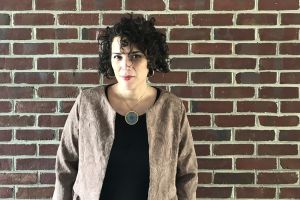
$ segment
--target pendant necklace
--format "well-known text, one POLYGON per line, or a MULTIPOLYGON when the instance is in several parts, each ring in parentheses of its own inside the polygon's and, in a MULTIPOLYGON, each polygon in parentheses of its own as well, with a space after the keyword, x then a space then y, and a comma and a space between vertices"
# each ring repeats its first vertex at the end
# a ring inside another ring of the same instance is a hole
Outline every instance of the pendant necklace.
MULTIPOLYGON (((130 110, 126 113, 125 118, 126 123, 130 125, 133 125, 137 123, 138 121, 138 117, 139 119, 138 113, 133 110, 127 103, 125 100, 124 100, 127 106, 130 110)), ((137 103, 132 107, 135 107, 139 103, 146 93, 146 89, 144 93, 140 98, 139 98, 137 103)))

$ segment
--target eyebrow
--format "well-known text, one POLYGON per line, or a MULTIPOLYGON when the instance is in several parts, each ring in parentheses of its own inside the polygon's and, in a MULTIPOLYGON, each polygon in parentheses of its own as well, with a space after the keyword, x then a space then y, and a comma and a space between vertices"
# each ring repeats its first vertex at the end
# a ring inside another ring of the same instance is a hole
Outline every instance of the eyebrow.
MULTIPOLYGON (((134 51, 129 53, 128 54, 143 53, 140 51, 134 51)), ((120 53, 116 52, 111 54, 117 54, 118 55, 123 54, 125 53, 120 53)))

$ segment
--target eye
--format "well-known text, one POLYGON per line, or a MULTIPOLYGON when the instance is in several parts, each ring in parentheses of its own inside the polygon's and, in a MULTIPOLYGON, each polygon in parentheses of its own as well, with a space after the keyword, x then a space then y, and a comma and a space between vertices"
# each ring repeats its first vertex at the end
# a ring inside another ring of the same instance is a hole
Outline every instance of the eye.
POLYGON ((141 58, 143 56, 139 54, 133 54, 131 55, 130 56, 131 61, 132 60, 136 60, 141 58))
POLYGON ((117 60, 121 60, 122 58, 122 56, 118 55, 114 55, 113 58, 117 60))

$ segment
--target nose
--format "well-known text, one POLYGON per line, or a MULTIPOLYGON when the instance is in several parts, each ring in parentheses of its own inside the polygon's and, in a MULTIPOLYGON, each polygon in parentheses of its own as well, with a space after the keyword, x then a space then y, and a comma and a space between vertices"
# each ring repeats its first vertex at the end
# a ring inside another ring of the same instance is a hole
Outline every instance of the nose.
POLYGON ((129 59, 128 55, 125 55, 123 58, 121 63, 120 63, 122 68, 124 68, 131 67, 133 63, 132 62, 130 58, 129 59))

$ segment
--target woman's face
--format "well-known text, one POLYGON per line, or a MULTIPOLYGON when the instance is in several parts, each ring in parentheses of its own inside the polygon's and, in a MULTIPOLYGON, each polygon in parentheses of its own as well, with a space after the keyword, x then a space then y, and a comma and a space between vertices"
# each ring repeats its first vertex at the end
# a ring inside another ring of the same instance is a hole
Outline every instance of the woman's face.
POLYGON ((121 44, 120 37, 115 37, 112 43, 111 62, 114 72, 116 78, 119 84, 125 89, 135 89, 142 86, 143 88, 147 82, 147 75, 149 71, 147 67, 147 60, 145 55, 133 45, 130 46, 130 44, 121 48, 121 44))

